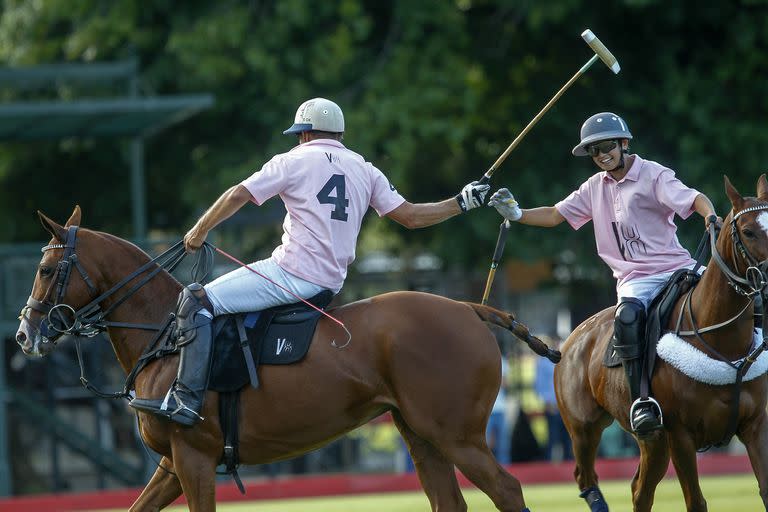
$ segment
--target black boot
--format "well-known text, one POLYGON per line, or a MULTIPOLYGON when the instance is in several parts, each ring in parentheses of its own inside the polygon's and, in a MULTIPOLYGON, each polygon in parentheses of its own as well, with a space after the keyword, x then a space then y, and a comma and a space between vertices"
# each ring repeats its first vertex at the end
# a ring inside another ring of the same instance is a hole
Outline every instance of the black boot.
POLYGON ((633 432, 639 436, 643 437, 662 427, 661 410, 659 404, 652 398, 641 400, 640 386, 645 336, 645 308, 642 302, 633 298, 625 298, 617 307, 615 316, 614 333, 614 348, 621 359, 630 393, 631 405, 629 415, 630 425, 633 432))
POLYGON ((176 380, 164 399, 135 399, 130 402, 131 406, 140 411, 153 413, 184 425, 191 426, 203 419, 200 415, 210 373, 212 348, 212 320, 206 308, 208 303, 203 287, 195 282, 181 292, 177 306, 177 328, 179 335, 177 343, 181 347, 179 367, 176 380))

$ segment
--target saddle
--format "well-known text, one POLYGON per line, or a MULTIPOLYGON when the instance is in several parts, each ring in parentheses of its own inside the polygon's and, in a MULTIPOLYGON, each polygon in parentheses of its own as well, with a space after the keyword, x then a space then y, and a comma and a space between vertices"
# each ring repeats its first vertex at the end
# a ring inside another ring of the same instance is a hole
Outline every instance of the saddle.
MULTIPOLYGON (((674 306, 680 297, 698 284, 701 275, 689 269, 681 269, 673 273, 659 294, 652 301, 648 309, 645 331, 645 342, 642 347, 644 352, 641 356, 645 360, 643 378, 649 378, 653 371, 656 357, 656 345, 664 333, 674 306)), ((612 336, 606 347, 606 351, 603 360, 603 365, 607 367, 621 366, 621 360, 618 356, 613 346, 615 337, 612 336)))
MULTIPOLYGON (((274 307, 256 312, 218 316, 213 320, 214 346, 212 358, 212 365, 208 389, 222 393, 238 391, 249 383, 255 388, 259 388, 258 369, 259 365, 284 365, 296 363, 302 360, 308 351, 317 323, 321 317, 321 313, 301 302, 274 307)), ((306 301, 323 310, 333 298, 333 293, 327 289, 306 301)))
MULTIPOLYGON (((258 366, 262 364, 291 364, 301 361, 307 353, 321 313, 300 302, 274 307, 261 311, 242 314, 222 315, 214 319, 212 365, 209 380, 208 389, 219 392, 219 418, 224 439, 224 448, 219 464, 224 466, 223 474, 231 475, 241 493, 245 495, 245 489, 237 470, 239 466, 239 391, 249 383, 255 388, 259 388, 258 366)), ((306 301, 323 310, 333 298, 333 293, 327 289, 306 301)))

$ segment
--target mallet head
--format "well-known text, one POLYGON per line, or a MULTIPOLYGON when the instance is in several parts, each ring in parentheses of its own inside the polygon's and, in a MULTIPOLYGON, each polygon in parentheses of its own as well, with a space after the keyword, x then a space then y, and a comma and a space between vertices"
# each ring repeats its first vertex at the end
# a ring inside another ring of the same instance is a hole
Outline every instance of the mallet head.
POLYGON ((607 48, 595 35, 590 29, 586 29, 581 35, 585 41, 593 50, 604 63, 607 66, 616 74, 618 74, 620 70, 620 66, 617 60, 607 48))

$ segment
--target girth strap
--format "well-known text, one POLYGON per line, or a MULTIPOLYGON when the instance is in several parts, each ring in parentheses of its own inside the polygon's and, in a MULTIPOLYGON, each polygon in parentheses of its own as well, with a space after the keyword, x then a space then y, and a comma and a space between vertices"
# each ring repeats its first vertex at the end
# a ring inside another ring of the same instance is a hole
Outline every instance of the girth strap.
POLYGON ((243 351, 244 357, 249 375, 251 384, 254 389, 259 389, 259 382, 256 365, 251 349, 245 329, 242 315, 236 315, 235 319, 240 345, 243 351))

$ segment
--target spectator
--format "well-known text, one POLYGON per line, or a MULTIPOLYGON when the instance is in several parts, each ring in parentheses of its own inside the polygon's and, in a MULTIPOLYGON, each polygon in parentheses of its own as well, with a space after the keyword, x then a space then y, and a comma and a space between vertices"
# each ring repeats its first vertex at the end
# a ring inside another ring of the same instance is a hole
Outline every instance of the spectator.
POLYGON ((501 362, 501 382, 499 391, 488 422, 486 435, 488 445, 497 460, 501 464, 510 464, 510 448, 511 434, 506 412, 507 410, 507 396, 506 391, 509 366, 506 356, 502 355, 501 362))
POLYGON ((546 358, 536 358, 536 366, 534 386, 535 391, 544 404, 544 413, 547 424, 547 442, 544 457, 548 460, 565 460, 572 459, 571 441, 564 424, 557 405, 554 388, 554 364, 546 358))

